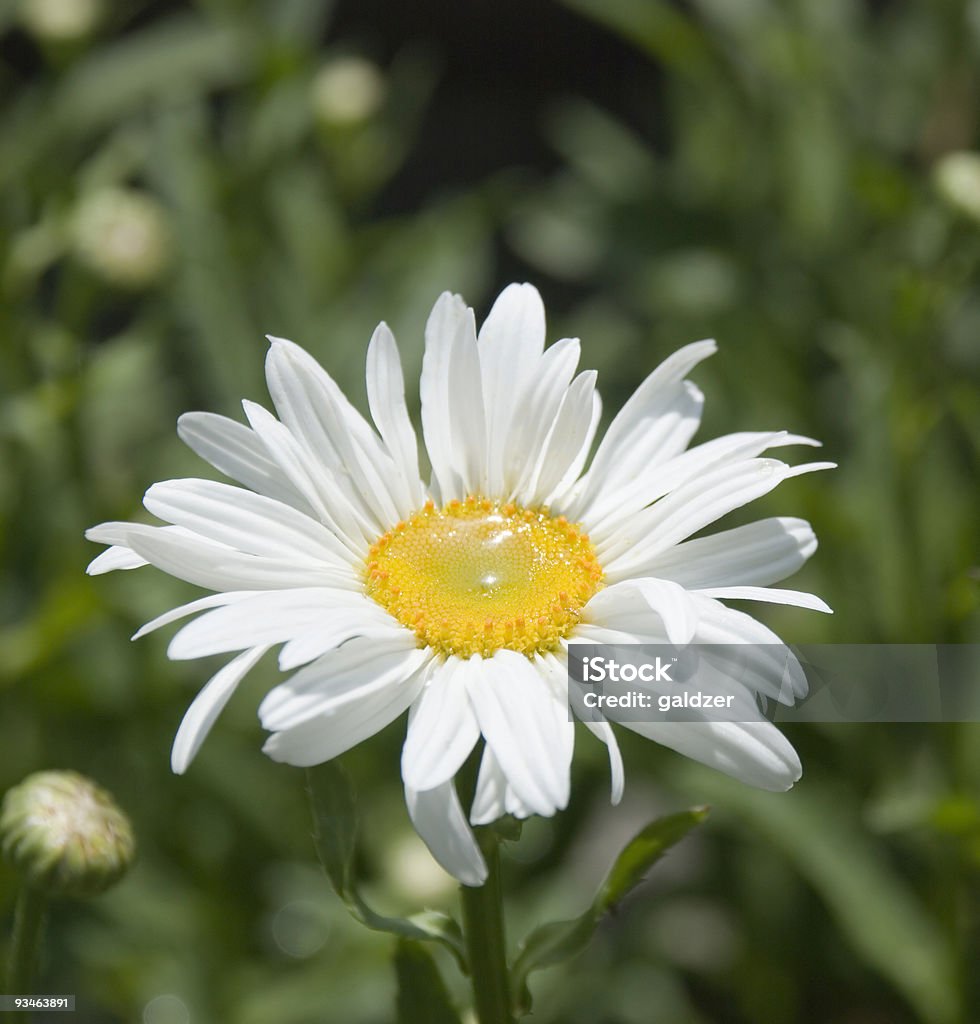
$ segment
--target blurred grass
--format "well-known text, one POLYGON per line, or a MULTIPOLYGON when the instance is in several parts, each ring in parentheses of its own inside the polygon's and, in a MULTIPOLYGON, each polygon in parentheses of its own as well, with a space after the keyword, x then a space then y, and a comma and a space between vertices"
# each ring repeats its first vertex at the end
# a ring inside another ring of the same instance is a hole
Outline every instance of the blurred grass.
MULTIPOLYGON (((371 32, 335 32, 326 2, 93 5, 97 20, 82 34, 57 37, 26 0, 0 8, 0 715, 0 790, 40 767, 77 767, 111 788, 134 817, 143 854, 131 879, 96 905, 58 907, 44 977, 50 990, 78 992, 81 1022, 135 1021, 158 996, 177 995, 195 1019, 235 1023, 390 1020, 393 992, 390 944, 349 922, 314 869, 300 774, 264 760, 253 708, 275 674, 264 666, 235 699, 185 779, 168 772, 171 735, 208 666, 167 662, 164 637, 128 644, 135 627, 192 590, 151 572, 88 580, 85 525, 139 515, 139 497, 152 480, 203 472, 173 436, 174 417, 192 407, 237 415, 240 397, 261 398, 265 332, 307 345, 361 405, 365 343, 380 318, 394 327, 414 387, 426 311, 442 289, 460 290, 482 313, 508 273, 539 284, 551 314, 549 337, 582 336, 585 365, 598 367, 608 415, 663 356, 685 341, 716 335, 721 351, 697 376, 708 397, 703 434, 782 427, 819 437, 840 470, 791 482, 747 513, 804 515, 815 523, 822 550, 792 585, 821 593, 837 611, 832 619, 778 607, 759 614, 790 641, 976 642, 980 636, 977 588, 980 323, 980 175, 943 176, 950 154, 978 147, 980 20, 975 3, 691 2, 568 0, 580 33, 620 35, 661 84, 629 111, 611 108, 571 80, 541 108, 537 128, 550 160, 504 167, 462 185, 428 179, 422 201, 396 213, 406 165, 426 164, 424 144, 452 154, 457 126, 433 122, 440 90, 465 89, 440 58, 450 40, 421 32, 351 78, 323 73, 372 50, 371 32)), ((571 810, 530 828, 508 864, 520 926, 581 909, 622 839, 659 811, 712 798, 721 812, 703 836, 680 849, 572 970, 551 970, 533 982, 541 1021, 693 1024, 975 1022, 980 1016, 980 745, 976 726, 794 728, 807 771, 803 784, 786 798, 745 792, 632 738, 625 743, 631 787, 626 807, 610 813, 600 746, 583 736, 571 810)), ((451 902, 452 890, 410 833, 397 787, 398 724, 350 759, 368 803, 366 880, 394 909, 451 902)), ((0 871, 0 917, 9 921, 13 880, 0 871)), ((471 18, 517 18, 508 7, 471 18)))

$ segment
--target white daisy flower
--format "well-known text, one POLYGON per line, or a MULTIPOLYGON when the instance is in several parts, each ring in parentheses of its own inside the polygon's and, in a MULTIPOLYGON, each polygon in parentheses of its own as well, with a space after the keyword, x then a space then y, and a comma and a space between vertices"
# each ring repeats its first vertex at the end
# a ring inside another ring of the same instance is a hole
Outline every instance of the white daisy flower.
MULTIPOLYGON (((760 454, 768 448, 816 442, 782 432, 731 434, 690 448, 704 396, 685 376, 716 348, 710 340, 686 346, 655 369, 615 417, 585 471, 601 413, 594 370, 576 374, 580 342, 566 338, 545 349, 545 314, 538 291, 526 284, 506 288, 477 334, 473 312, 456 295, 442 294, 428 319, 420 387, 422 431, 433 474, 424 484, 395 339, 382 322, 366 353, 371 426, 310 354, 289 341, 271 337, 266 376, 278 418, 256 403, 243 402, 249 426, 207 412, 180 417, 178 435, 198 454, 242 487, 197 478, 157 482, 145 494, 145 508, 168 526, 109 522, 87 531, 91 540, 112 545, 88 566, 91 574, 149 564, 213 592, 147 623, 135 636, 201 612, 175 635, 167 651, 174 660, 236 652, 194 699, 178 730, 172 753, 173 771, 184 772, 239 682, 271 646, 281 645, 278 665, 291 676, 267 695, 259 710, 269 757, 298 766, 331 760, 409 711, 401 765, 409 814, 438 862, 466 885, 482 884, 487 869, 470 828, 504 815, 552 815, 567 804, 574 731, 567 704, 567 650, 570 642, 779 643, 775 634, 722 599, 755 599, 829 611, 814 595, 768 587, 796 571, 817 547, 810 525, 797 518, 771 518, 690 541, 693 534, 792 476, 828 466, 817 462, 793 468, 760 454), (475 795, 467 814, 457 795, 453 779, 482 736, 485 742, 475 795)), ((623 722, 639 733, 754 786, 785 791, 801 776, 800 760, 787 740, 769 722, 623 722)), ((733 690, 748 696, 785 694, 781 670, 760 657, 733 690)), ((604 721, 585 724, 608 747, 614 801, 623 793, 623 766, 611 725, 604 721)))

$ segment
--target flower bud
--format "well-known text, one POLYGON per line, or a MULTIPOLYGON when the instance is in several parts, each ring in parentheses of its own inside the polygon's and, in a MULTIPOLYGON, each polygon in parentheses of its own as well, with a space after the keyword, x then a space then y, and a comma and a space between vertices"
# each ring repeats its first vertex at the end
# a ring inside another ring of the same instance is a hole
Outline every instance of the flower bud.
POLYGON ((22 0, 19 11, 20 21, 31 35, 42 41, 55 44, 74 42, 89 35, 99 23, 103 14, 102 0, 22 0))
POLYGON ((7 792, 0 808, 0 851, 27 884, 50 895, 93 895, 109 887, 125 873, 134 856, 135 842, 130 822, 108 793, 80 774, 70 771, 43 771, 31 775, 7 792))
POLYGON ((165 210, 152 196, 137 190, 112 187, 98 190, 82 198, 72 221, 71 234, 75 256, 94 273, 117 287, 139 289, 154 283, 162 276, 170 263, 172 242, 170 229, 165 210))
POLYGON ((934 167, 934 179, 939 192, 948 203, 976 221, 980 221, 980 154, 966 151, 947 153, 934 167))
POLYGON ((311 88, 311 100, 316 117, 322 124, 337 126, 358 124, 368 119, 377 111, 384 99, 386 88, 385 81, 377 67, 361 57, 342 57, 334 60, 320 69, 313 80, 311 88))

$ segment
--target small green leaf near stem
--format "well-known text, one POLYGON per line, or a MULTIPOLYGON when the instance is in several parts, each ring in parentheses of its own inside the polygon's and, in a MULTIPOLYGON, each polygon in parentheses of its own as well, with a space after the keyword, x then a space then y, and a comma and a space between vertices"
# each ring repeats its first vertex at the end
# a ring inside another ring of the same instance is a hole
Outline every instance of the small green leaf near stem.
POLYGON ((521 943, 511 976, 519 1012, 530 1011, 531 1001, 527 981, 529 974, 535 970, 565 961, 581 953, 589 944, 599 921, 625 897, 644 877, 647 871, 675 844, 707 817, 707 808, 699 807, 654 821, 638 833, 620 853, 589 908, 578 917, 570 920, 550 922, 535 929, 521 943))
POLYGON ((403 938, 398 940, 395 955, 395 965, 397 981, 397 1024, 417 1024, 420 1020, 429 1024, 460 1024, 460 1020, 434 960, 426 947, 418 942, 403 938))
POLYGON ((351 779, 339 761, 332 761, 307 770, 307 786, 314 822, 314 843, 319 857, 332 886, 353 917, 370 929, 389 933, 404 939, 438 942, 454 955, 462 970, 466 970, 464 946, 458 923, 449 915, 433 910, 425 910, 406 918, 391 917, 377 913, 366 903, 356 886, 354 868, 359 823, 356 797, 351 779))

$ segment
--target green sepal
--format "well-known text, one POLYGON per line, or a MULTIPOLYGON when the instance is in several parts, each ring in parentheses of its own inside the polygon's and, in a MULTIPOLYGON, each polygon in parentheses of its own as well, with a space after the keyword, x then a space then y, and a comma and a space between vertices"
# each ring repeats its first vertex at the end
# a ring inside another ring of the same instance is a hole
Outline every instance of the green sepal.
POLYGON ((363 899, 356 886, 354 868, 359 822, 354 788, 348 773, 338 761, 331 761, 307 770, 307 786, 314 822, 313 840, 320 860, 333 888, 354 918, 369 928, 395 935, 402 939, 439 942, 453 954, 463 971, 467 970, 463 937, 458 921, 441 911, 425 910, 406 918, 392 917, 378 914, 363 899))
POLYGON ((516 842, 521 838, 523 826, 523 821, 511 815, 505 815, 492 823, 489 827, 503 840, 511 842, 516 842))
POLYGON ((660 857, 707 817, 708 809, 703 806, 656 820, 639 832, 620 853, 588 909, 575 919, 548 923, 532 931, 521 943, 512 971, 513 990, 517 995, 519 1013, 530 1012, 531 999, 526 980, 532 971, 568 960, 582 952, 588 945, 600 920, 643 880, 647 872, 660 857))
POLYGON ((417 1024, 421 1021, 431 1024, 461 1024, 461 1018, 453 1006, 448 992, 433 957, 422 944, 406 939, 399 939, 394 958, 397 982, 396 1015, 397 1024, 417 1024))

